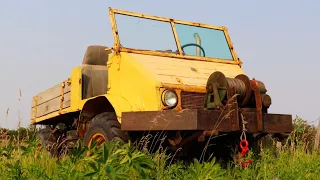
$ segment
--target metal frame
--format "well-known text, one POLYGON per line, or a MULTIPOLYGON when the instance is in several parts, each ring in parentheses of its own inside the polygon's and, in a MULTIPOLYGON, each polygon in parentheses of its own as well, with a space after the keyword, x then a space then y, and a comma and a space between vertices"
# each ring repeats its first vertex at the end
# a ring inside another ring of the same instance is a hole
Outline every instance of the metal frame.
MULTIPOLYGON (((210 110, 190 109, 186 109, 182 111, 173 110, 171 111, 151 111, 145 112, 141 111, 129 112, 123 112, 122 117, 121 130, 126 131, 160 131, 175 130, 190 131, 190 130, 226 132, 242 132, 242 122, 238 118, 236 111, 227 110, 223 112, 220 110, 210 110), (157 122, 153 120, 157 118, 157 122)), ((262 121, 263 119, 262 129, 260 129, 257 119, 257 113, 255 109, 247 108, 242 108, 240 111, 248 123, 246 125, 247 133, 289 133, 293 131, 292 120, 292 116, 287 114, 278 114, 262 113, 262 121)))
POLYGON ((117 55, 121 52, 134 53, 140 54, 160 56, 164 57, 179 58, 183 59, 192 60, 206 61, 222 63, 227 64, 235 64, 241 66, 242 63, 237 56, 234 50, 234 48, 230 39, 227 28, 223 26, 215 26, 193 22, 189 22, 180 20, 176 20, 168 18, 143 14, 127 11, 115 9, 109 7, 109 12, 112 29, 113 34, 114 38, 114 44, 113 49, 117 55), (115 18, 115 14, 119 14, 136 17, 154 20, 166 22, 170 23, 179 53, 180 54, 175 54, 164 52, 160 52, 149 50, 136 49, 132 48, 120 47, 120 40, 118 35, 118 31, 115 18), (225 37, 227 41, 230 50, 233 58, 233 60, 226 60, 217 58, 205 57, 199 57, 195 56, 183 55, 178 36, 176 31, 175 24, 181 24, 188 25, 212 29, 220 30, 224 31, 225 37))

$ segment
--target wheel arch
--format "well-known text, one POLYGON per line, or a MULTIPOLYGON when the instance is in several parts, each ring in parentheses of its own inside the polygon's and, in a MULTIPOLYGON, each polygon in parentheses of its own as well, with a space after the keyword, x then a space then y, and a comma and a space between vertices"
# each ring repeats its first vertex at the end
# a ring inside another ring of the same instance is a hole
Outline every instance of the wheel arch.
POLYGON ((99 96, 89 100, 85 102, 80 112, 77 130, 80 137, 84 137, 84 135, 88 127, 88 123, 97 115, 104 112, 113 112, 115 113, 120 124, 121 124, 121 114, 124 109, 131 109, 129 103, 122 98, 118 96, 114 96, 104 95, 103 96, 99 96))
POLYGON ((115 110, 109 100, 104 96, 99 96, 85 102, 82 109, 81 110, 79 117, 80 120, 89 119, 91 119, 98 114, 99 114, 103 112, 115 112, 115 110))

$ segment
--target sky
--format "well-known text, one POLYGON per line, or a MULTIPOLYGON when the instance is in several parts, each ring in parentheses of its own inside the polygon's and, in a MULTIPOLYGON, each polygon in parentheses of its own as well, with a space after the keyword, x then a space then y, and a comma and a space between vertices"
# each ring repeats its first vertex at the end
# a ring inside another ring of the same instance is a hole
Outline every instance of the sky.
POLYGON ((236 52, 243 62, 243 69, 250 78, 255 78, 264 82, 272 99, 270 113, 283 113, 301 117, 314 125, 320 116, 320 93, 316 91, 320 89, 319 72, 320 59, 317 57, 320 39, 320 13, 319 9, 320 1, 304 1, 292 0, 274 1, 216 1, 212 0, 182 1, 163 0, 159 1, 135 0, 96 0, 92 1, 84 0, 57 0, 53 1, 35 0, 0 0, 0 80, 1 84, 0 97, 0 126, 12 129, 17 127, 19 118, 22 126, 28 126, 30 121, 31 102, 32 96, 53 86, 68 78, 73 68, 81 64, 85 50, 90 45, 103 45, 109 47, 113 45, 113 36, 111 30, 108 7, 183 20, 227 27, 236 52), (5 114, 9 107, 9 115, 5 114), (22 94, 20 99, 19 88, 22 94))

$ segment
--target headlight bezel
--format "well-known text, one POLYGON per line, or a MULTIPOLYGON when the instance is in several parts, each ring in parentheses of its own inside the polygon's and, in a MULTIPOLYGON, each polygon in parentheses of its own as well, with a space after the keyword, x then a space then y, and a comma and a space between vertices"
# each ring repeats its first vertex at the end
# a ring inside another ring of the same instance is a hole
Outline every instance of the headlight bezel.
POLYGON ((171 109, 175 108, 178 104, 178 100, 179 101, 177 93, 173 90, 169 89, 165 89, 162 93, 161 98, 162 104, 166 107, 170 108, 171 109), (175 102, 173 105, 169 105, 166 100, 166 94, 168 97, 169 93, 172 93, 173 96, 174 94, 175 102))

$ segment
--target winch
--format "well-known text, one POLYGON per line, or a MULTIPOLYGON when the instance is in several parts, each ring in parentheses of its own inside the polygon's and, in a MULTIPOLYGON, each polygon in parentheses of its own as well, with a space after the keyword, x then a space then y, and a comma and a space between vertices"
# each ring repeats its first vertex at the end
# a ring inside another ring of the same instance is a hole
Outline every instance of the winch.
POLYGON ((239 107, 256 108, 260 109, 259 104, 261 104, 262 108, 265 113, 271 104, 271 97, 266 94, 267 90, 264 84, 260 81, 254 79, 250 80, 249 77, 243 74, 238 75, 234 78, 229 78, 225 76, 222 72, 216 71, 209 76, 206 87, 206 96, 204 106, 205 109, 219 109, 227 104, 228 101, 233 95, 237 95, 237 103, 239 107))

